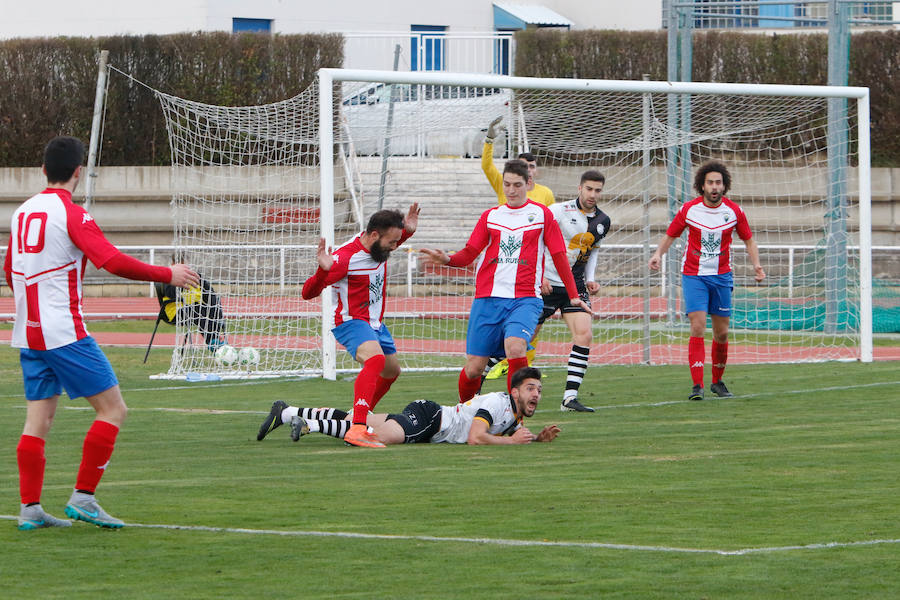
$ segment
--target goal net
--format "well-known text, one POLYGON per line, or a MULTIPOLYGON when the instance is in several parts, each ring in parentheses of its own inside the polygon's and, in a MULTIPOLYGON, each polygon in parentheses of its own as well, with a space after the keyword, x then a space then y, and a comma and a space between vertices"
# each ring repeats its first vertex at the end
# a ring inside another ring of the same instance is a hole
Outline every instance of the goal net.
MULTIPOLYGON (((596 280, 602 289, 596 297, 591 363, 685 363, 689 330, 682 306, 679 268, 683 243, 674 244, 660 272, 651 272, 646 264, 676 210, 693 197, 692 176, 699 163, 714 158, 726 162, 733 176, 729 196, 747 212, 768 278, 759 284, 740 240, 734 247, 735 294, 729 353, 731 363, 871 359, 871 286, 867 90, 854 88, 534 79, 440 73, 394 73, 329 69, 321 71, 318 85, 285 102, 260 107, 220 108, 160 95, 167 117, 174 160, 176 244, 221 294, 229 344, 260 350, 259 365, 237 368, 219 365, 188 322, 182 325, 184 342, 174 353, 169 376, 211 372, 230 374, 333 373, 358 367, 330 336, 331 294, 309 302, 300 299, 300 286, 315 269, 315 245, 320 235, 336 246, 352 238, 378 208, 405 209, 415 201, 422 207, 416 235, 391 255, 388 269, 386 319, 405 369, 459 369, 464 358, 467 319, 474 286, 473 269, 437 268, 419 259, 419 247, 461 250, 480 214, 498 201, 481 169, 486 125, 499 115, 508 129, 492 146, 495 166, 528 150, 538 159, 537 182, 552 188, 558 202, 575 198, 582 171, 598 169, 607 177, 599 207, 611 217, 612 229, 601 244, 596 280)), ((537 343, 537 365, 565 365, 572 338, 558 315, 546 321, 537 343)))

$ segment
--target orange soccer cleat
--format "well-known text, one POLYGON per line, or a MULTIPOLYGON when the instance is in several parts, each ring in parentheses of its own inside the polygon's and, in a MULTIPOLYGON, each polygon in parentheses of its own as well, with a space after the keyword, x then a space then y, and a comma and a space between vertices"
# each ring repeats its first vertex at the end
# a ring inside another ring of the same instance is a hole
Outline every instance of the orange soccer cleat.
POLYGON ((378 440, 376 436, 368 432, 366 426, 361 424, 352 424, 344 437, 345 444, 361 447, 378 448, 385 448, 386 446, 378 440))

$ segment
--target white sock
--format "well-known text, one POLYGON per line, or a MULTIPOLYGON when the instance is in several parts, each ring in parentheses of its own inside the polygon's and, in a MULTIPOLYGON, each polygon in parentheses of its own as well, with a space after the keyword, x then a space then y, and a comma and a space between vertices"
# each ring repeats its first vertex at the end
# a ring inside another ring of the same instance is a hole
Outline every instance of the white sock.
POLYGON ((282 423, 289 424, 292 417, 299 414, 299 407, 289 406, 283 410, 281 415, 282 423))

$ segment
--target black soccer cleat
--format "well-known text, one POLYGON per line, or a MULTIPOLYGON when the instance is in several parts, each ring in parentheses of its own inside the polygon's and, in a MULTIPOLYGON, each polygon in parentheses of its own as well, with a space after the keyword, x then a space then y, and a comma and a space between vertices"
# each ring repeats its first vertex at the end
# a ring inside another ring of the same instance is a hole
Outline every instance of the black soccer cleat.
POLYGON ((729 391, 725 385, 724 380, 716 383, 712 383, 710 390, 717 396, 723 398, 733 397, 735 395, 729 391))
POLYGON ((689 400, 694 401, 700 401, 704 399, 704 390, 703 386, 699 385, 694 385, 691 393, 688 398, 689 400))
POLYGON ((560 410, 564 412, 570 411, 571 412, 595 412, 594 408, 582 405, 577 398, 571 398, 567 401, 564 400, 561 404, 560 410))
POLYGON ((269 433, 283 424, 281 415, 283 410, 287 408, 287 404, 280 400, 276 400, 271 407, 270 412, 261 425, 256 439, 261 442, 269 433))

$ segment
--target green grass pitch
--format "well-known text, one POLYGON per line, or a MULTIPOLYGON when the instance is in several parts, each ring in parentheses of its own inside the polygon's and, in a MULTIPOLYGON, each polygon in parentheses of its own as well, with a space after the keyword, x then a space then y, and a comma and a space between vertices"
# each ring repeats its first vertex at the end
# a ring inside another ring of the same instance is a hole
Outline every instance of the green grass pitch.
MULTIPOLYGON (((246 383, 192 384, 147 379, 167 369, 169 350, 156 349, 142 366, 143 349, 107 349, 131 411, 97 495, 103 507, 129 525, 116 532, 76 523, 68 530, 17 531, 18 494, 15 448, 26 413, 16 352, 0 346, 0 516, 0 596, 7 598, 514 598, 890 598, 900 589, 900 476, 900 366, 896 363, 729 366, 725 379, 738 397, 690 403, 687 367, 591 367, 583 387, 582 400, 598 408, 595 414, 560 413, 558 408, 565 375, 561 369, 547 371, 542 402, 530 428, 558 422, 563 431, 555 443, 510 447, 411 445, 377 451, 347 447, 332 438, 312 434, 293 444, 286 426, 257 443, 255 434, 273 399, 304 405, 349 405, 352 381, 280 380, 246 383)), ((63 397, 48 445, 43 506, 60 518, 77 470, 83 436, 93 417, 84 400, 63 397)), ((395 411, 416 397, 452 403, 457 374, 406 374, 401 377, 378 410, 395 411)))

